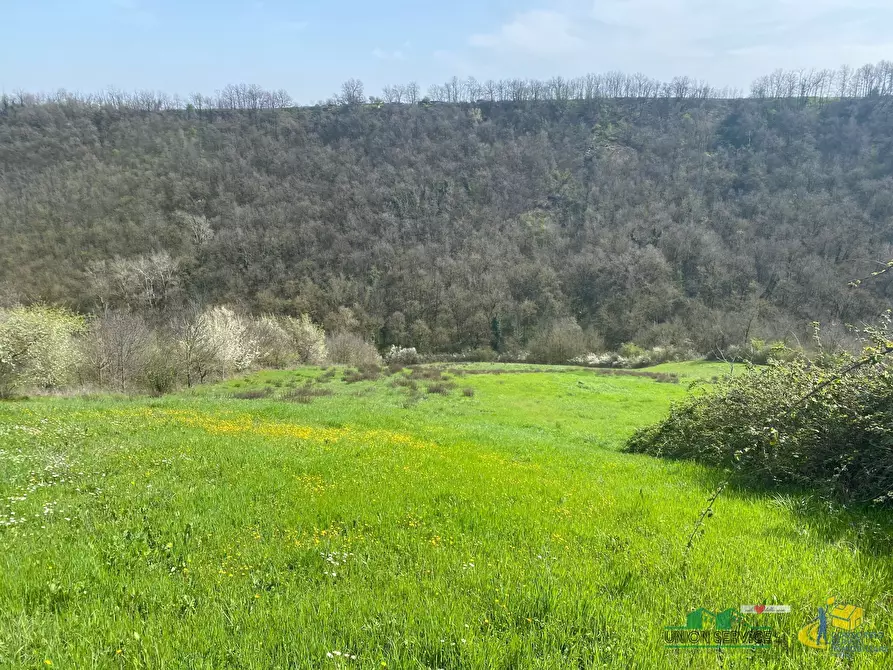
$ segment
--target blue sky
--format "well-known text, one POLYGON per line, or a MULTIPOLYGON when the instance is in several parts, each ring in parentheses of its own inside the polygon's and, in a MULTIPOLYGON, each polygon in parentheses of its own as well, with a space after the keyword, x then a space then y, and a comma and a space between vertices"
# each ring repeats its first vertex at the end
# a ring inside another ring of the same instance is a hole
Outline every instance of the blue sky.
POLYGON ((747 88, 751 80, 776 68, 836 67, 845 63, 856 66, 893 57, 893 0, 521 0, 425 2, 421 0, 330 0, 326 2, 291 2, 279 0, 0 0, 0 21, 4 37, 0 52, 0 89, 95 91, 110 86, 126 89, 157 89, 171 93, 212 92, 229 83, 256 83, 267 88, 286 88, 299 102, 312 102, 332 96, 346 78, 357 77, 366 84, 366 94, 379 94, 383 85, 417 80, 425 89, 454 75, 479 78, 573 76, 616 69, 666 79, 682 74, 710 81, 713 85, 747 88))

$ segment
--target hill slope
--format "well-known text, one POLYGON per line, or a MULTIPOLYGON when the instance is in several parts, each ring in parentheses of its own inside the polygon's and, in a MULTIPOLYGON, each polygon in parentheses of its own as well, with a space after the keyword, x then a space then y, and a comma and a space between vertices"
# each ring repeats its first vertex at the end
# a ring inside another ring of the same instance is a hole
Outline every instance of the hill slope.
POLYGON ((0 294, 12 299, 63 301, 82 309, 126 304, 163 312, 190 300, 237 303, 256 311, 309 312, 333 328, 350 319, 384 346, 394 343, 441 350, 490 345, 494 317, 507 344, 523 344, 544 324, 569 314, 614 345, 635 339, 647 345, 688 340, 702 353, 753 336, 788 338, 813 320, 839 324, 873 316, 885 306, 890 282, 851 292, 846 284, 893 255, 893 116, 888 98, 816 103, 805 100, 622 100, 321 107, 273 110, 135 112, 70 103, 6 108, 0 120, 0 294), (161 276, 148 293, 138 277, 161 276))

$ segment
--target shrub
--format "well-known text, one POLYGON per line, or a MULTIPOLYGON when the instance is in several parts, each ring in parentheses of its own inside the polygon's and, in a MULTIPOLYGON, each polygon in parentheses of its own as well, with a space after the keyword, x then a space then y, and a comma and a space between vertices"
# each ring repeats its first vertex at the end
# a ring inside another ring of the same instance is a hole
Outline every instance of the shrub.
POLYGON ((752 339, 742 358, 746 361, 756 364, 761 365, 767 364, 770 360, 790 361, 796 356, 796 352, 787 347, 783 342, 777 341, 768 343, 762 340, 752 339))
POLYGON ((332 391, 328 389, 313 388, 311 381, 300 387, 292 389, 283 393, 281 397, 284 401, 296 402, 304 404, 309 404, 314 398, 334 395, 332 391))
POLYGON ((439 368, 431 366, 421 366, 417 367, 410 368, 410 379, 417 380, 442 380, 443 378, 442 372, 439 368))
POLYGON ((596 354, 592 353, 577 357, 571 360, 572 363, 586 366, 604 368, 619 368, 626 369, 636 367, 642 367, 648 364, 643 358, 631 360, 626 358, 615 352, 606 352, 608 353, 596 354))
POLYGON ((646 355, 646 351, 641 347, 633 343, 624 343, 619 347, 618 352, 621 357, 629 359, 642 358, 646 355))
POLYGON ((474 388, 467 387, 469 388, 464 388, 462 392, 465 397, 474 397, 475 393, 475 392, 474 388))
POLYGON ((698 353, 686 346, 667 345, 665 346, 656 346, 647 351, 647 356, 653 365, 668 362, 688 361, 702 358, 698 353))
POLYGON ((413 390, 417 389, 418 385, 416 381, 404 376, 400 376, 392 381, 391 384, 394 387, 405 387, 413 390))
POLYGON ((572 363, 593 367, 606 367, 627 369, 645 367, 671 361, 693 360, 700 357, 694 352, 684 348, 672 346, 660 346, 647 350, 634 344, 625 344, 620 347, 620 352, 611 352, 599 354, 591 353, 572 359, 572 363))
POLYGON ((500 353, 497 359, 499 362, 522 363, 527 362, 529 355, 529 351, 514 350, 511 350, 500 353))
POLYGON ((592 353, 587 354, 573 358, 570 362, 575 364, 593 367, 613 367, 616 362, 620 358, 618 354, 614 353, 604 353, 600 354, 592 353))
POLYGON ((324 383, 329 383, 333 379, 336 374, 336 369, 332 368, 321 374, 317 379, 317 383, 323 384, 324 383))
POLYGON ((376 348, 355 334, 344 332, 338 332, 327 339, 328 358, 330 362, 339 364, 356 366, 365 365, 378 365, 382 362, 376 348))
POLYGON ((767 485, 790 484, 812 488, 847 501, 890 501, 893 496, 893 370, 888 362, 880 362, 859 367, 836 382, 833 369, 843 370, 856 362, 850 354, 840 354, 832 369, 800 357, 788 362, 770 360, 765 368, 749 367, 743 375, 719 379, 712 389, 673 406, 669 416, 657 425, 637 431, 629 440, 627 450, 672 458, 688 458, 734 470, 741 479, 767 485))
POLYGON ((406 348, 400 347, 393 344, 383 357, 385 361, 389 366, 406 365, 412 365, 419 362, 419 356, 417 351, 414 347, 406 348))
POLYGON ((376 365, 362 365, 357 371, 350 370, 346 370, 342 379, 346 383, 354 383, 364 381, 375 381, 379 379, 381 375, 381 369, 376 365))
POLYGON ((174 349, 174 345, 157 334, 154 335, 146 356, 144 369, 141 378, 143 384, 153 395, 162 395, 174 392, 177 388, 180 379, 174 349))
POLYGON ((415 388, 411 388, 408 396, 404 402, 402 406, 406 409, 412 408, 419 403, 422 398, 422 394, 415 388))
POLYGON ((250 321, 226 307, 214 307, 204 312, 201 317, 202 334, 216 372, 220 376, 224 377, 236 372, 247 370, 259 357, 258 343, 253 337, 250 321))
POLYGON ((448 395, 450 391, 453 386, 453 384, 446 382, 437 382, 428 385, 426 389, 427 393, 432 394, 448 395))
POLYGON ((257 363, 261 366, 269 368, 284 368, 292 365, 296 358, 292 338, 283 326, 280 319, 270 315, 264 315, 252 321, 250 327, 251 336, 257 344, 258 354, 257 363))
POLYGON ((765 365, 771 360, 785 360, 789 361, 796 357, 797 352, 789 348, 782 342, 767 343, 758 339, 752 339, 748 345, 734 344, 730 345, 723 350, 717 350, 711 353, 710 358, 714 360, 724 360, 728 362, 743 363, 752 363, 758 365, 765 365))
POLYGON ((300 318, 285 317, 279 320, 280 325, 288 336, 291 348, 299 363, 311 365, 323 365, 327 358, 327 346, 325 333, 322 327, 314 323, 307 314, 302 314, 300 318))
POLYGON ((250 331, 260 353, 256 362, 265 367, 284 368, 300 364, 320 365, 326 360, 325 333, 321 327, 313 323, 308 315, 303 314, 300 318, 265 316, 255 319, 251 325, 250 331))
POLYGON ((175 329, 176 349, 178 362, 189 387, 195 382, 203 382, 214 376, 225 377, 233 373, 246 370, 256 362, 260 355, 259 346, 251 321, 237 314, 227 307, 214 307, 200 312, 193 310, 179 317, 175 329))
POLYGON ((0 397, 7 397, 18 389, 27 387, 56 388, 68 381, 80 361, 80 352, 74 337, 85 329, 84 319, 66 310, 39 305, 27 307, 18 307, 8 310, 0 310, 0 397))
POLYGON ((263 389, 249 390, 235 393, 231 396, 236 399, 249 400, 261 399, 270 397, 273 392, 271 388, 261 388, 263 389))
POLYGON ((565 364, 585 353, 589 347, 586 337, 582 329, 573 318, 559 320, 530 342, 529 358, 534 362, 552 364, 565 364))

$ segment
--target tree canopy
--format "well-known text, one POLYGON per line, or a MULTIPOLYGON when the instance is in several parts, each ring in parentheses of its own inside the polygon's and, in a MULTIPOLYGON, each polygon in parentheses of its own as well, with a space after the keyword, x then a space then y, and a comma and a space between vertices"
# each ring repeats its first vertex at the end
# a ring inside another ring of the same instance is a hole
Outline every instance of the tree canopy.
POLYGON ((632 340, 644 346, 685 343, 703 354, 756 338, 791 340, 808 333, 812 321, 823 321, 826 332, 878 315, 889 303, 891 285, 887 277, 856 290, 847 286, 893 256, 893 63, 852 70, 773 74, 756 82, 745 99, 681 77, 667 84, 618 73, 571 80, 483 82, 453 80, 422 97, 419 85, 387 87, 383 98, 365 104, 362 83, 352 79, 330 103, 296 108, 287 94, 243 85, 187 101, 159 94, 107 92, 94 96, 16 94, 0 102, 0 303, 48 301, 81 311, 126 308, 152 318, 180 311, 189 303, 234 305, 250 312, 310 316, 330 329, 373 337, 379 346, 417 347, 420 352, 520 346, 568 319, 610 348, 632 340))

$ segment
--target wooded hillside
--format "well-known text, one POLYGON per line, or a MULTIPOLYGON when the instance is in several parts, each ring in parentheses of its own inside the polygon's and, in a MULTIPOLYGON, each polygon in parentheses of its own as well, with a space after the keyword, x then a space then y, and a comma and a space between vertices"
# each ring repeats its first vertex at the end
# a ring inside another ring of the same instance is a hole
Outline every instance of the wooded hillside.
POLYGON ((507 100, 360 104, 359 98, 311 107, 282 107, 288 96, 267 95, 268 104, 182 104, 115 105, 88 99, 4 99, 0 114, 0 302, 54 301, 79 310, 126 307, 161 316, 192 303, 233 305, 256 313, 309 314, 331 330, 353 330, 375 338, 377 345, 417 346, 421 352, 520 347, 544 327, 570 316, 609 348, 631 340, 646 346, 683 343, 704 354, 755 337, 793 341, 819 320, 832 335, 837 326, 873 318, 890 304, 891 283, 886 277, 856 290, 847 286, 893 257, 893 104, 887 88, 859 91, 863 97, 831 97, 831 91, 774 98, 766 88, 743 100, 657 90, 651 97, 561 96, 507 100))

